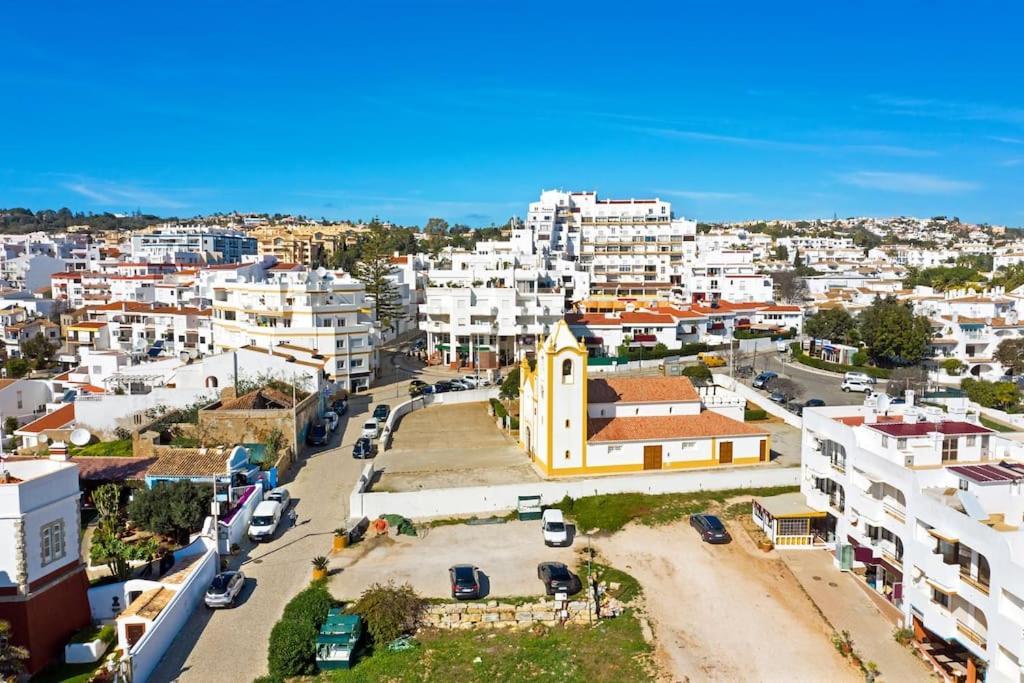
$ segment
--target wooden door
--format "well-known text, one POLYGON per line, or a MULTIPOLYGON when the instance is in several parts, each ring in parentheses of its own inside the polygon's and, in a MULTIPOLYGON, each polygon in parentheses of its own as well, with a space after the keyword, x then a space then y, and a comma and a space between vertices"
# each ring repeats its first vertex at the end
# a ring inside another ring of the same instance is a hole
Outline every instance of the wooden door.
POLYGON ((662 469, 662 446, 658 445, 656 446, 644 446, 644 470, 658 470, 662 469))
POLYGON ((733 443, 730 441, 725 441, 720 443, 719 448, 719 464, 728 464, 733 462, 733 443))
POLYGON ((146 629, 145 624, 126 624, 125 629, 125 634, 128 646, 130 648, 140 640, 145 633, 146 629))
POLYGON ((759 459, 761 462, 765 462, 769 459, 768 444, 767 440, 763 439, 759 443, 759 459))

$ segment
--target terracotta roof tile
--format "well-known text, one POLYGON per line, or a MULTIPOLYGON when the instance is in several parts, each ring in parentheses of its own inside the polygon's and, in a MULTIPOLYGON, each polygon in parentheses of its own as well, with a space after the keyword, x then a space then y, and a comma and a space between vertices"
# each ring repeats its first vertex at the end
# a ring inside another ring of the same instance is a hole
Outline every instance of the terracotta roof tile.
POLYGON ((635 311, 631 312, 623 312, 621 315, 621 322, 627 324, 660 324, 669 326, 674 325, 675 322, 671 315, 650 312, 646 311, 635 311))
POLYGON ((688 377, 650 377, 648 378, 597 378, 588 380, 588 403, 638 403, 700 401, 699 395, 688 377))
POLYGON ((209 476, 226 473, 226 464, 230 451, 224 448, 168 448, 161 451, 155 463, 150 466, 148 474, 152 476, 174 476, 178 477, 199 476, 209 476))
POLYGON ((625 417, 605 419, 588 419, 588 442, 638 441, 758 435, 767 435, 765 430, 732 419, 713 411, 706 410, 698 415, 678 416, 625 417))
POLYGON ((75 417, 75 407, 73 403, 69 403, 36 420, 21 427, 16 432, 23 433, 37 434, 47 430, 58 429, 63 427, 74 421, 75 417))

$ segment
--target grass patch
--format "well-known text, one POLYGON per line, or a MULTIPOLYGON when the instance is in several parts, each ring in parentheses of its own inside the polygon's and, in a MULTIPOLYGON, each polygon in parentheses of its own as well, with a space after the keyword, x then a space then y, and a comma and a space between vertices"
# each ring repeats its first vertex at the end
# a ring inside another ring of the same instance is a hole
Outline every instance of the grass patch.
POLYGON ((763 408, 748 409, 750 408, 744 410, 744 421, 750 422, 751 421, 756 421, 765 420, 769 417, 767 413, 763 408))
POLYGON ((328 680, 348 683, 440 680, 479 683, 534 681, 557 683, 610 683, 651 680, 647 664, 650 648, 643 638, 638 620, 628 610, 619 618, 603 621, 598 626, 539 627, 529 630, 497 631, 493 630, 429 631, 417 635, 417 648, 402 652, 392 652, 382 648, 360 660, 352 669, 331 671, 323 676, 328 680))
POLYGON ((653 526, 675 522, 692 514, 719 508, 726 500, 738 496, 770 496, 798 491, 798 486, 785 486, 748 489, 736 489, 656 495, 633 493, 597 495, 578 499, 565 498, 555 506, 576 522, 578 530, 585 533, 595 529, 604 532, 617 532, 631 521, 653 526))
POLYGON ((70 643, 78 644, 87 643, 97 640, 101 640, 111 647, 116 639, 116 634, 113 626, 108 624, 103 626, 93 626, 80 630, 71 638, 70 643))
POLYGON ((979 419, 981 424, 990 429, 1000 432, 1013 432, 1018 431, 1017 429, 1008 425, 990 419, 980 414, 979 419))
POLYGON ((493 515, 483 518, 474 515, 469 517, 457 517, 436 519, 422 523, 416 526, 431 528, 465 524, 483 519, 499 519, 505 522, 517 520, 517 513, 513 511, 503 515, 493 515))
MULTIPOLYGON (((600 582, 615 583, 619 584, 618 588, 614 590, 608 589, 607 594, 612 597, 623 602, 629 602, 642 593, 642 589, 639 582, 631 575, 621 570, 595 562, 592 565, 596 579, 600 582)), ((588 561, 584 560, 579 565, 577 572, 584 585, 584 591, 590 579, 589 566, 588 561)))
POLYGON ((76 664, 61 664, 47 667, 31 678, 31 683, 87 683, 103 664, 104 658, 101 657, 99 662, 76 664))
POLYGON ((89 444, 85 446, 76 446, 68 443, 69 455, 75 457, 129 457, 133 455, 132 442, 130 438, 110 441, 102 441, 89 444))

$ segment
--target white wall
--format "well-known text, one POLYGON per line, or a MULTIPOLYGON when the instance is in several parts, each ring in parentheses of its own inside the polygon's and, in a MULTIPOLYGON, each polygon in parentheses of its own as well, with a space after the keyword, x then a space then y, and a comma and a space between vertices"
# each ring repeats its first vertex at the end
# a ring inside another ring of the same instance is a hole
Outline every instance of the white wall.
POLYGON ((499 512, 515 509, 519 495, 540 495, 544 505, 555 504, 567 495, 574 498, 613 493, 644 493, 653 494, 775 486, 791 486, 799 484, 800 468, 751 467, 717 470, 697 470, 659 474, 626 475, 585 479, 437 489, 409 492, 360 493, 356 488, 350 496, 350 515, 373 518, 386 513, 400 514, 410 518, 446 517, 499 512))
POLYGON ((633 417, 696 415, 701 413, 701 404, 700 400, 690 401, 647 403, 600 403, 588 402, 588 417, 594 418, 633 417))
MULTIPOLYGON (((159 406, 170 408, 182 408, 200 401, 212 401, 218 397, 219 389, 156 388, 147 394, 99 395, 89 398, 79 397, 75 403, 75 417, 77 425, 86 428, 96 435, 110 435, 117 427, 122 426, 130 429, 135 426, 132 415, 159 406)), ((143 423, 148 422, 149 418, 143 418, 143 423)))
POLYGON ((802 418, 769 400, 767 396, 723 374, 715 373, 713 377, 716 384, 736 393, 743 398, 757 405, 768 413, 781 419, 788 424, 798 429, 802 429, 802 418))
POLYGON ((43 407, 53 399, 53 393, 48 383, 40 380, 29 380, 23 379, 17 381, 0 391, 0 414, 5 418, 12 416, 19 418, 23 424, 31 417, 38 407, 43 407), (21 399, 19 408, 19 394, 21 399))

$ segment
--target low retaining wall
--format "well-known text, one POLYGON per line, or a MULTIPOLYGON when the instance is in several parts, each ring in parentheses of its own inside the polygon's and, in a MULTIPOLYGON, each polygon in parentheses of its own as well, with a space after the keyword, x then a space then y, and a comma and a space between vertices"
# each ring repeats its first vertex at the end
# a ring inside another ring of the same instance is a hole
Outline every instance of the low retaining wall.
POLYGON ((527 482, 511 484, 433 489, 405 492, 375 492, 366 490, 365 481, 372 481, 372 465, 369 465, 350 495, 350 515, 373 519, 383 514, 397 514, 410 518, 450 517, 511 511, 516 509, 519 495, 540 495, 542 505, 554 505, 566 496, 577 498, 603 494, 630 493, 658 494, 742 488, 787 486, 799 485, 800 467, 759 466, 630 475, 613 475, 586 479, 527 482))
MULTIPOLYGON (((591 597, 562 601, 542 599, 534 603, 518 604, 503 603, 496 600, 486 602, 452 603, 432 605, 424 610, 421 623, 423 627, 449 629, 480 629, 527 628, 538 624, 547 626, 570 625, 587 625, 598 621, 597 605, 591 597)), ((618 614, 621 610, 621 604, 611 599, 603 598, 600 614, 618 614)))
POLYGON ((771 415, 798 429, 802 429, 802 418, 769 400, 768 396, 731 378, 724 374, 716 373, 712 375, 716 384, 735 393, 745 399, 757 405, 771 415))

